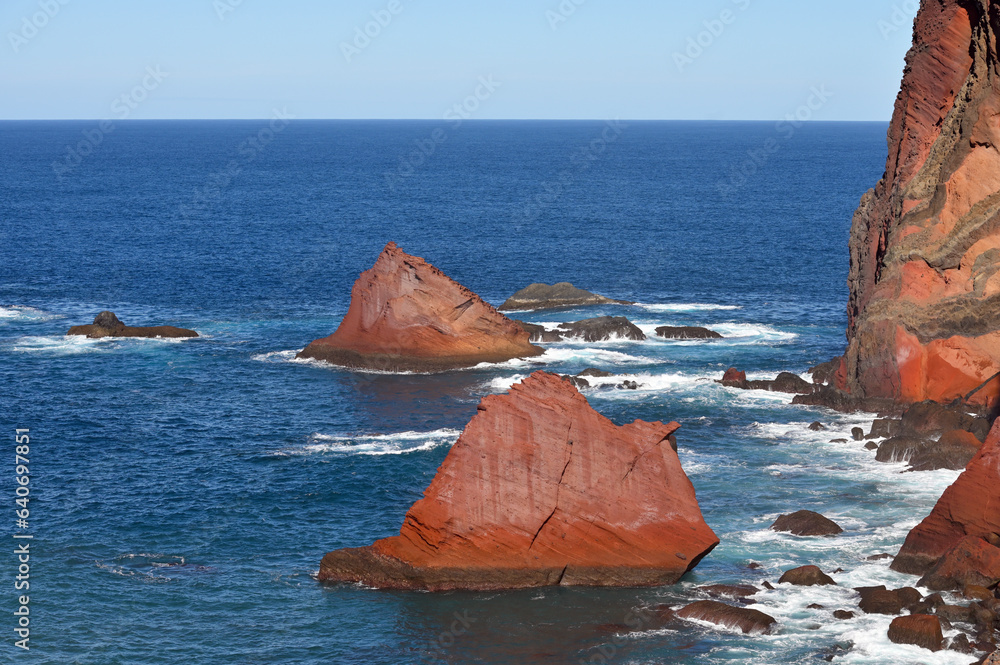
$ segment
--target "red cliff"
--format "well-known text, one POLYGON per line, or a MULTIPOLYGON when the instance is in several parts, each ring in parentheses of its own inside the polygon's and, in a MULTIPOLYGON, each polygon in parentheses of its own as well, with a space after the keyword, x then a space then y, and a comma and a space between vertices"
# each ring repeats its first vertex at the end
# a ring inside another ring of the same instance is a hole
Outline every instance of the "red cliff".
POLYGON ((885 175, 873 191, 866 193, 854 218, 850 244, 851 259, 848 352, 836 382, 859 398, 883 398, 908 403, 931 400, 947 403, 989 382, 971 401, 993 407, 1000 396, 1000 316, 1000 141, 1000 75, 996 41, 1000 18, 1000 2, 993 0, 924 0, 915 23, 914 38, 888 136, 889 153, 885 175))
MULTIPOLYGON (((969 537, 985 541, 982 548, 1000 545, 1000 421, 998 421, 978 453, 955 483, 947 489, 929 516, 910 532, 899 554, 892 564, 892 569, 913 574, 925 574, 954 548, 963 546, 963 540, 969 537)), ((971 558, 965 562, 970 566, 975 563, 971 558)))
POLYGON ((502 362, 515 358, 541 355, 543 350, 531 344, 527 333, 470 290, 458 284, 421 258, 407 254, 390 242, 371 269, 363 273, 354 285, 349 310, 336 332, 329 337, 312 342, 298 357, 316 359, 347 367, 376 370, 430 372, 473 366, 485 362, 502 362))
POLYGON ((596 412, 573 386, 555 375, 539 372, 513 387, 507 395, 486 397, 420 500, 409 510, 399 535, 363 548, 333 551, 324 557, 318 577, 323 582, 358 582, 377 588, 445 590, 455 589, 486 590, 562 585, 593 586, 650 586, 674 583, 718 544, 718 539, 704 521, 693 488, 678 459, 673 436, 679 425, 638 421, 619 427, 596 412))

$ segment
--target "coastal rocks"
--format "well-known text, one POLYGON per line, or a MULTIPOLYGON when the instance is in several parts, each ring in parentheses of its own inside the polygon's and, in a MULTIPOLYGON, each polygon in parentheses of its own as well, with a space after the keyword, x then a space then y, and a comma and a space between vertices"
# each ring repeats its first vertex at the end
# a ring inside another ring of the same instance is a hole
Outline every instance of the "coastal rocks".
POLYGON ((854 217, 850 240, 851 263, 848 344, 843 373, 837 376, 837 386, 860 398, 884 398, 906 404, 926 400, 947 403, 959 398, 990 407, 1000 401, 1000 320, 995 316, 1000 300, 1000 130, 995 120, 1000 109, 1000 62, 997 49, 996 4, 987 0, 922 2, 914 26, 914 39, 888 135, 889 152, 884 178, 864 196, 854 217))
POLYGON ((655 331, 658 337, 670 339, 690 340, 695 339, 723 339, 722 335, 714 331, 700 327, 675 327, 663 326, 656 328, 655 331))
POLYGON ((831 520, 813 511, 803 510, 790 514, 782 515, 770 526, 771 530, 782 532, 788 532, 798 536, 834 536, 843 532, 842 528, 831 520))
POLYGON ((720 541, 703 520, 692 484, 684 473, 670 439, 680 425, 641 422, 618 426, 594 411, 576 388, 552 374, 537 372, 502 395, 486 396, 421 499, 408 512, 399 535, 379 541, 369 547, 334 551, 323 557, 318 578, 325 583, 347 582, 388 589, 487 590, 551 586, 650 586, 672 584, 699 563, 720 541))
POLYGON ((867 614, 898 615, 905 609, 910 608, 923 600, 922 595, 915 589, 908 587, 889 591, 884 585, 874 587, 862 587, 854 589, 860 594, 861 598, 859 605, 861 611, 867 614))
POLYGON ((519 311, 542 310, 602 305, 630 305, 635 303, 604 297, 576 287, 567 281, 553 285, 535 283, 517 292, 500 306, 499 311, 519 311))
POLYGON ((790 372, 782 372, 773 380, 746 380, 746 374, 730 368, 725 374, 723 379, 718 382, 727 387, 749 390, 766 390, 772 392, 777 392, 800 395, 813 393, 817 389, 815 385, 790 372))
POLYGON ((455 282, 424 260, 405 253, 393 243, 389 243, 380 255, 373 268, 363 273, 354 285, 349 310, 335 333, 329 337, 312 342, 297 357, 314 359, 349 368, 387 371, 434 372, 541 355, 544 351, 530 343, 528 334, 518 325, 501 314, 471 291, 455 282))
POLYGON ((625 340, 642 341, 647 339, 642 330, 633 324, 625 317, 612 317, 609 316, 583 320, 576 322, 559 324, 556 330, 550 330, 540 325, 519 321, 515 322, 530 334, 530 342, 557 342, 569 339, 576 339, 591 343, 621 339, 625 340))
POLYGON ((107 338, 195 338, 199 336, 196 331, 169 326, 141 327, 128 326, 121 322, 115 314, 109 311, 104 311, 97 315, 92 324, 71 327, 66 336, 85 336, 92 339, 107 338))
POLYGON ((970 536, 986 539, 995 538, 1000 532, 1000 476, 1000 422, 997 422, 979 451, 959 478, 944 493, 928 517, 910 532, 891 568, 895 571, 919 575, 926 574, 942 557, 965 537, 970 536))
POLYGON ((779 580, 779 583, 786 583, 798 586, 831 586, 836 585, 835 581, 827 575, 817 566, 808 565, 786 571, 779 580))
POLYGON ((961 470, 965 468, 978 451, 982 444, 972 433, 958 430, 944 434, 938 441, 908 437, 896 437, 883 442, 879 447, 876 459, 881 462, 909 462, 911 471, 927 471, 941 469, 961 470))
POLYGON ((919 585, 936 591, 961 590, 970 585, 987 588, 996 586, 1000 581, 1000 549, 975 536, 969 536, 959 541, 953 548, 946 552, 928 573, 921 578, 919 585))
POLYGON ((750 585, 710 585, 706 586, 696 587, 696 589, 705 593, 712 598, 727 598, 746 603, 752 603, 753 601, 747 600, 761 591, 755 587, 750 585))
POLYGON ((747 381, 747 373, 734 368, 730 368, 725 372, 721 383, 729 387, 738 387, 747 381))
POLYGON ((908 644, 918 646, 933 651, 941 651, 944 647, 944 638, 940 621, 937 617, 928 615, 908 615, 910 616, 899 617, 893 620, 888 631, 888 636, 891 641, 898 644, 908 644))
POLYGON ((677 611, 677 616, 685 619, 703 621, 726 627, 730 629, 739 630, 743 633, 752 635, 771 634, 777 624, 776 619, 758 610, 736 607, 718 601, 706 600, 693 603, 677 611))

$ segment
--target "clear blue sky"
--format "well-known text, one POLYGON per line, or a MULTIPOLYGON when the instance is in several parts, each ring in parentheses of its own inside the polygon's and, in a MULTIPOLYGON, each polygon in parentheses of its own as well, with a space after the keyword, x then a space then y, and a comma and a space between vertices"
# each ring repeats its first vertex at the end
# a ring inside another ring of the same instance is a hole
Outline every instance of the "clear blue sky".
POLYGON ((888 120, 898 88, 915 12, 915 0, 839 0, 833 3, 778 0, 173 0, 4 0, 0 9, 0 119, 95 119, 120 117, 123 106, 114 101, 147 83, 129 103, 129 118, 264 118, 278 107, 299 118, 441 118, 448 109, 476 92, 480 77, 494 77, 496 90, 481 89, 474 118, 778 119, 807 101, 813 86, 823 86, 834 95, 813 115, 818 120, 888 120), (343 46, 372 20, 372 11, 392 18, 370 43, 345 57, 343 46), (703 51, 681 68, 676 60, 702 32, 703 51), (158 81, 146 68, 168 75, 158 81))

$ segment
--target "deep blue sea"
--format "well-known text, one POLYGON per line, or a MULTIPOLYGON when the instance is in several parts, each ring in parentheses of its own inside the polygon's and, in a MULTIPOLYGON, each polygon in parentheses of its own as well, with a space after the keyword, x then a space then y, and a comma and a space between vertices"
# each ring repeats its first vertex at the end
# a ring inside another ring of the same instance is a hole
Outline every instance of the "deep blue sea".
POLYGON ((16 556, 0 553, 2 662, 69 665, 338 663, 347 665, 617 663, 811 663, 838 647, 850 649, 835 662, 962 664, 970 657, 892 645, 885 636, 889 616, 834 621, 833 609, 856 609, 855 585, 914 583, 866 557, 897 550, 909 528, 925 516, 956 472, 903 474, 901 465, 879 465, 861 443, 830 443, 873 418, 791 406, 789 395, 729 390, 712 381, 733 365, 760 379, 807 368, 843 352, 849 231, 853 210, 884 169, 886 125, 663 122, 471 122, 244 122, 128 122, 102 133, 95 122, 0 122, 0 442, 3 551, 14 551, 14 533, 31 533, 30 653, 15 648, 16 556), (616 377, 584 391, 594 408, 615 421, 678 420, 681 459, 721 545, 677 587, 639 590, 549 589, 507 593, 396 593, 318 585, 313 577, 325 552, 394 535, 484 395, 502 391, 536 369, 576 373, 590 366, 612 371, 616 377), (564 281, 639 305, 524 315, 527 320, 553 323, 606 314, 625 315, 650 333, 657 325, 705 325, 726 335, 718 342, 551 343, 541 358, 428 376, 363 374, 293 360, 297 350, 334 330, 348 307, 351 285, 389 240, 424 258, 495 305, 528 283, 564 281), (750 638, 695 623, 663 630, 615 630, 635 608, 702 599, 697 584, 776 582, 783 570, 808 563, 833 571, 839 586, 818 590, 777 585, 754 606, 780 619, 779 634, 750 638), (197 340, 87 340, 63 335, 108 308, 130 325, 179 325, 202 332, 197 340), (800 539, 767 530, 778 514, 806 508, 821 511, 847 529, 836 539, 800 539), (27 530, 15 528, 14 429, 30 429, 30 518, 27 530), (637 392, 615 388, 626 375, 642 384, 637 392), (469 626, 453 632, 457 612, 469 626), (806 428, 819 419, 827 431, 806 428))

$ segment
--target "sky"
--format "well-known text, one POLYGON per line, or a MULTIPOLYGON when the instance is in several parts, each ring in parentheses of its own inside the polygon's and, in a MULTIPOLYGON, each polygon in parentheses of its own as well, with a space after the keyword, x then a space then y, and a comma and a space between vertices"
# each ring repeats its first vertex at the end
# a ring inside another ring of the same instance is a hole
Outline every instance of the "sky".
POLYGON ((3 0, 0 17, 0 119, 248 119, 272 117, 276 112, 297 118, 364 119, 439 119, 452 112, 474 119, 610 119, 777 120, 811 103, 811 120, 889 120, 911 38, 917 0, 840 0, 831 3, 794 0, 347 0, 3 0))

